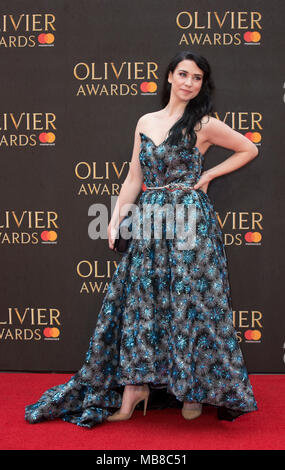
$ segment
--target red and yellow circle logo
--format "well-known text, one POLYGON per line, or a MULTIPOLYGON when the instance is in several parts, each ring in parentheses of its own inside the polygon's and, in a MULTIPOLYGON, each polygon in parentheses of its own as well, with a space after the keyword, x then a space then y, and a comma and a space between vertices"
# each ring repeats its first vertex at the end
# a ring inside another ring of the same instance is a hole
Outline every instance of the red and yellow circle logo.
POLYGON ((254 143, 259 143, 261 140, 261 134, 258 132, 249 132, 245 134, 245 138, 246 137, 251 141, 254 143))
POLYGON ((39 138, 40 142, 45 143, 53 143, 55 140, 55 134, 52 132, 42 132, 39 136, 39 138))
POLYGON ((38 42, 41 44, 52 44, 54 42, 55 38, 55 36, 51 33, 43 33, 38 36, 38 42))
POLYGON ((43 332, 44 336, 47 338, 55 338, 59 337, 60 333, 59 329, 54 327, 52 328, 45 328, 43 332))
POLYGON ((255 43, 259 42, 261 38, 261 34, 257 31, 253 31, 251 32, 247 31, 249 32, 244 33, 244 38, 245 42, 248 42, 255 43))
POLYGON ((245 237, 245 240, 250 243, 257 243, 261 241, 262 237, 261 233, 259 232, 247 232, 244 237, 245 237))
POLYGON ((246 330, 244 334, 245 338, 250 341, 256 341, 260 339, 261 337, 261 332, 258 330, 246 330))
POLYGON ((51 230, 50 231, 46 230, 41 233, 41 239, 44 241, 55 241, 57 238, 57 233, 55 231, 51 230))
POLYGON ((146 82, 146 81, 141 83, 140 88, 143 93, 152 93, 156 92, 157 88, 157 84, 154 82, 146 82))

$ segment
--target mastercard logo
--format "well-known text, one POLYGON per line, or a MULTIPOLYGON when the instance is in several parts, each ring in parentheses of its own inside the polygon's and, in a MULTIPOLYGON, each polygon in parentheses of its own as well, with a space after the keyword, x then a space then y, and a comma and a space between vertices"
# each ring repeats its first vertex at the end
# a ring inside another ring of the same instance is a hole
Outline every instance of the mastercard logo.
POLYGON ((55 241, 57 238, 57 233, 55 231, 51 230, 50 231, 46 230, 41 233, 41 239, 44 241, 55 241))
POLYGON ((140 86, 140 90, 144 93, 153 93, 157 91, 157 84, 154 82, 142 82, 140 86))
POLYGON ((259 143, 261 140, 261 134, 258 132, 249 132, 245 134, 245 138, 246 137, 251 141, 254 143, 259 143))
POLYGON ((257 330, 246 330, 244 334, 246 340, 252 341, 256 341, 260 339, 261 337, 261 332, 257 330))
POLYGON ((257 43, 259 42, 261 38, 261 34, 257 31, 252 31, 254 32, 248 32, 244 33, 244 38, 245 42, 250 43, 257 43))
POLYGON ((245 240, 250 243, 257 243, 261 241, 262 237, 261 233, 259 232, 247 232, 244 237, 245 237, 245 240))
POLYGON ((47 338, 57 338, 60 334, 60 333, 59 329, 54 327, 55 328, 45 328, 43 332, 44 336, 47 338))
POLYGON ((52 44, 54 42, 55 38, 55 36, 51 33, 43 33, 38 36, 38 42, 41 44, 52 44))
POLYGON ((45 143, 53 143, 55 140, 55 134, 52 132, 42 132, 39 136, 39 138, 40 142, 45 143))

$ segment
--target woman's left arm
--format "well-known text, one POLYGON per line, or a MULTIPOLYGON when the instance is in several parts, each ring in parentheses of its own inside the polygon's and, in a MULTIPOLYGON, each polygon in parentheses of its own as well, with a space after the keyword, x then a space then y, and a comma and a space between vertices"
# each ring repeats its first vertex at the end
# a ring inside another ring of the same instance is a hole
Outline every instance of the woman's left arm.
POLYGON ((238 132, 234 130, 229 126, 223 122, 211 116, 209 120, 205 125, 204 132, 205 140, 209 142, 212 145, 220 146, 234 151, 234 154, 221 163, 203 172, 200 179, 196 185, 194 185, 194 189, 198 189, 200 188, 206 193, 208 185, 213 179, 236 170, 245 165, 258 155, 258 147, 248 139, 238 132))

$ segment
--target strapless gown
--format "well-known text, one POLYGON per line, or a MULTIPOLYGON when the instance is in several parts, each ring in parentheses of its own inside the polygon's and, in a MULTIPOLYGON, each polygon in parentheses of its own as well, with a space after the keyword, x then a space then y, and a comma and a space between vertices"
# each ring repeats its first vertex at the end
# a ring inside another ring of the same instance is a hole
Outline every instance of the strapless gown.
MULTIPOLYGON (((182 249, 178 245, 178 238, 165 236, 166 220, 162 218, 162 238, 133 238, 130 242, 127 251, 123 253, 106 292, 83 365, 65 384, 57 385, 44 392, 37 402, 26 406, 25 419, 31 423, 59 418, 80 426, 92 427, 102 422, 121 406, 124 385, 148 383, 150 390, 148 409, 181 408, 184 400, 198 402, 206 406, 216 407, 218 419, 232 421, 242 414, 258 410, 257 405, 233 324, 231 297, 226 256, 222 234, 213 205, 208 195, 203 190, 167 189, 146 189, 140 195, 137 206, 142 217, 144 205, 182 204, 186 208, 190 205, 196 209, 196 239, 194 247, 182 249)), ((144 187, 157 187, 182 183, 191 187, 200 179, 204 158, 197 147, 190 149, 189 139, 185 136, 178 145, 169 145, 169 138, 157 145, 145 133, 140 133, 141 145, 139 157, 144 177, 144 187)), ((142 409, 144 402, 140 402, 136 409, 142 409)))

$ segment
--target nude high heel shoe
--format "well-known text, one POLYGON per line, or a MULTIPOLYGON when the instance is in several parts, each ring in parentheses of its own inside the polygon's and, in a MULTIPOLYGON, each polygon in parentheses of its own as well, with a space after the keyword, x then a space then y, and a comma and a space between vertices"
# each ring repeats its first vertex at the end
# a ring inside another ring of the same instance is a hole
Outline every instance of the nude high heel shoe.
POLYGON ((196 407, 192 409, 185 409, 185 407, 183 403, 183 407, 181 412, 183 417, 188 420, 194 419, 200 416, 202 412, 202 404, 197 404, 197 409, 196 407))
POLYGON ((126 420, 130 419, 136 406, 140 401, 144 400, 144 412, 143 414, 145 417, 146 413, 147 405, 150 392, 148 386, 146 385, 147 389, 143 390, 139 395, 137 399, 134 403, 130 412, 128 413, 121 413, 120 410, 116 411, 113 415, 107 417, 107 421, 117 421, 126 420))

